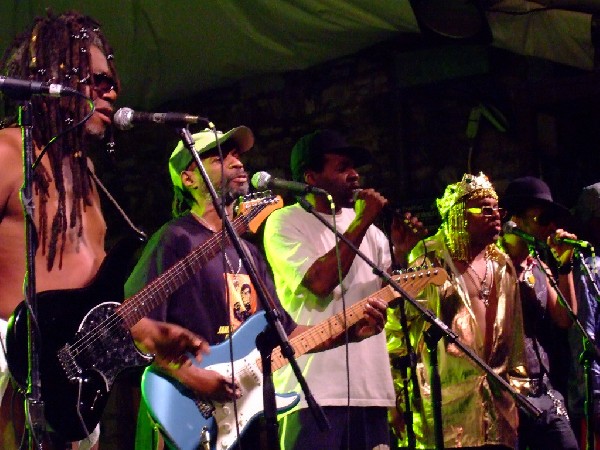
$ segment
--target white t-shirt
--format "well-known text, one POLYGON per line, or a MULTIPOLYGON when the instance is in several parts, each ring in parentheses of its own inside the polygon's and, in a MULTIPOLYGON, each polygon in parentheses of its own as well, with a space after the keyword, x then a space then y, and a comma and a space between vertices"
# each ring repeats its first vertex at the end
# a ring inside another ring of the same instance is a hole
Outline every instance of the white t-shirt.
MULTIPOLYGON (((278 295, 282 304, 298 324, 309 325, 317 324, 342 311, 343 305, 339 284, 328 298, 318 298, 301 284, 304 275, 314 262, 335 246, 335 235, 317 219, 297 204, 273 212, 267 220, 264 235, 264 245, 266 254, 273 271, 278 295)), ((373 406, 388 407, 396 404, 384 331, 375 336, 349 345, 348 370, 346 363, 346 349, 343 345, 332 350, 300 356, 298 363, 317 402, 322 406, 346 406, 348 402, 347 375, 350 381, 350 405, 361 407, 373 406)), ((373 273, 373 269, 357 255, 343 282, 346 291, 345 298, 346 308, 373 294, 382 287, 381 279, 373 273)), ((391 263, 388 240, 378 227, 370 226, 358 249, 384 271, 391 263)), ((274 379, 277 392, 302 391, 289 365, 274 373, 274 379)), ((356 216, 354 210, 346 208, 335 216, 337 230, 342 234, 356 216)), ((322 215, 332 224, 334 218, 330 215, 322 215)), ((299 408, 307 407, 303 396, 299 408)))

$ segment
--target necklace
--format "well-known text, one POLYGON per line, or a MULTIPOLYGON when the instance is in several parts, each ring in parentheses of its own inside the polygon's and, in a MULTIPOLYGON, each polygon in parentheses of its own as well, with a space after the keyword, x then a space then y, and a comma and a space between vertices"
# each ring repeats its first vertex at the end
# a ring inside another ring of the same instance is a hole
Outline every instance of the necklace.
POLYGON ((489 304, 489 298, 491 290, 491 283, 493 276, 490 280, 489 285, 487 280, 488 276, 489 266, 490 261, 486 257, 485 262, 485 271, 482 279, 479 275, 471 265, 470 262, 467 266, 467 270, 464 272, 468 277, 476 288, 479 284, 478 295, 486 308, 489 304), (477 279, 478 283, 474 279, 470 272, 474 274, 477 279))
POLYGON ((197 214, 193 212, 192 213, 192 214, 200 224, 201 224, 210 231, 214 233, 216 233, 216 232, 215 228, 204 219, 204 218, 197 214))
POLYGON ((237 289, 239 288, 239 283, 238 276, 241 270, 242 264, 242 262, 241 258, 238 258, 238 266, 237 271, 235 271, 227 255, 227 253, 224 253, 225 261, 229 272, 232 274, 234 287, 237 289))
POLYGON ((521 275, 522 280, 524 281, 529 288, 533 288, 535 284, 535 277, 533 271, 533 269, 536 264, 536 260, 529 255, 525 261, 525 266, 521 275))

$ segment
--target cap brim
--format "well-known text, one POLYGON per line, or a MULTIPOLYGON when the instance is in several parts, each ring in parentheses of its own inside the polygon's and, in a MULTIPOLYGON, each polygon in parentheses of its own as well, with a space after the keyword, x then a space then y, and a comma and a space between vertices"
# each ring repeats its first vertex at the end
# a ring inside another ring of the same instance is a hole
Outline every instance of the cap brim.
POLYGON ((223 135, 220 139, 220 141, 224 141, 230 139, 234 140, 237 145, 238 152, 245 153, 253 147, 255 142, 253 133, 248 127, 244 126, 238 126, 223 135))

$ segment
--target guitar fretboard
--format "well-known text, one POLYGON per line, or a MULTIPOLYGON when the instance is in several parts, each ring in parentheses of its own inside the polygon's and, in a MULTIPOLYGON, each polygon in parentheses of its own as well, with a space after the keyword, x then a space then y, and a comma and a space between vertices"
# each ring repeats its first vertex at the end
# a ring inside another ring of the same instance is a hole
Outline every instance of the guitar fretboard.
MULTIPOLYGON (((231 243, 228 233, 224 229, 203 243, 184 258, 175 264, 150 283, 138 293, 129 298, 118 307, 116 311, 126 327, 130 328, 134 325, 151 311, 162 303, 181 286, 186 282, 204 265, 217 255, 220 251, 231 243)), ((242 234, 249 230, 254 223, 261 222, 272 210, 281 207, 279 197, 255 200, 256 205, 250 206, 252 202, 248 202, 241 214, 231 223, 237 234, 242 234)))
MULTIPOLYGON (((305 354, 317 348, 330 339, 338 337, 348 328, 355 324, 365 316, 365 306, 369 298, 365 298, 346 309, 346 313, 341 312, 318 324, 301 334, 291 339, 290 342, 296 358, 305 354)), ((413 296, 419 293, 428 283, 439 283, 447 277, 442 269, 430 269, 398 275, 393 278, 408 295, 413 296)), ((389 304, 401 295, 390 286, 386 286, 368 297, 375 297, 389 304)), ((271 368, 273 372, 286 365, 288 361, 282 354, 279 346, 271 354, 271 368)), ((259 358, 257 365, 262 370, 262 362, 259 358)))

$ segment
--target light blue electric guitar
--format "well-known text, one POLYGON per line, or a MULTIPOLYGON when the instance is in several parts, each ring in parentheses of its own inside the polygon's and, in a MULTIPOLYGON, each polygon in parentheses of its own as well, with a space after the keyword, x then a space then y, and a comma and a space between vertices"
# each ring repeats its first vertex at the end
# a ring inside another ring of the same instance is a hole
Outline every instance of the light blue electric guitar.
MULTIPOLYGON (((255 342, 257 336, 266 326, 264 311, 256 314, 243 324, 232 336, 232 342, 234 361, 233 366, 235 375, 241 384, 242 397, 237 400, 237 420, 235 415, 233 402, 220 403, 202 400, 181 384, 152 367, 146 368, 142 380, 142 395, 151 416, 159 426, 168 447, 184 450, 193 450, 207 448, 214 450, 230 450, 238 439, 236 421, 241 435, 252 421, 263 412, 262 378, 262 363, 255 342)), ((344 330, 344 317, 342 312, 289 340, 297 358, 309 352, 331 338, 340 335, 344 330)), ((394 276, 394 280, 411 296, 417 295, 429 282, 440 286, 447 278, 446 272, 440 268, 411 272, 394 276)), ((214 370, 230 378, 232 368, 229 351, 229 340, 212 347, 210 353, 199 363, 192 358, 193 364, 204 369, 214 370)), ((350 327, 364 317, 364 307, 368 299, 366 298, 346 309, 346 325, 350 327)), ((276 394, 277 412, 284 412, 295 406, 299 400, 298 393, 276 394)), ((388 286, 371 295, 389 303, 400 296, 398 292, 388 286)), ((275 371, 288 363, 278 347, 272 354, 272 370, 275 371)))

